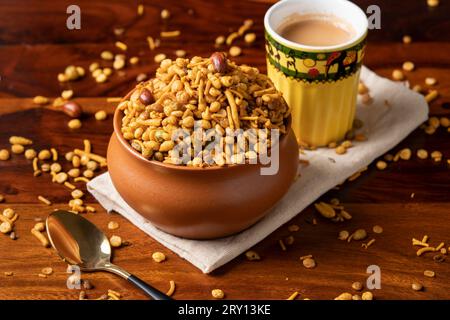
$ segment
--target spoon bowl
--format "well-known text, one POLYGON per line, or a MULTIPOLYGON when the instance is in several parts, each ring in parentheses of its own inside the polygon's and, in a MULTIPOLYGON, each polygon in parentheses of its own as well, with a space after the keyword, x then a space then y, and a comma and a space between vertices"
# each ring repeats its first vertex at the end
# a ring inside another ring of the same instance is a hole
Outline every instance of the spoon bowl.
POLYGON ((138 287, 155 300, 172 300, 169 297, 123 269, 111 263, 111 247, 106 235, 88 220, 79 215, 66 211, 58 210, 51 213, 46 220, 46 227, 50 243, 64 261, 72 265, 76 265, 83 271, 89 272, 100 271, 107 271, 118 275, 131 282, 138 287))

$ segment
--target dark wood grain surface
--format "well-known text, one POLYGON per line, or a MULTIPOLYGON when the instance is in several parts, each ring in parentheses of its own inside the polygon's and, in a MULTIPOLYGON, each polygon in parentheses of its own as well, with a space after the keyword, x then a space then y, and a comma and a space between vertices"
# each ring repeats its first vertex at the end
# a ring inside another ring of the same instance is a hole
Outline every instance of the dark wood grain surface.
MULTIPOLYGON (((375 264, 381 267, 381 290, 373 290, 376 299, 450 299, 450 277, 449 260, 439 264, 432 259, 433 254, 417 257, 410 239, 428 234, 433 245, 443 242, 450 246, 450 168, 446 160, 450 158, 449 131, 440 127, 434 135, 427 135, 420 129, 416 130, 393 151, 403 148, 438 150, 445 154, 440 164, 429 160, 398 161, 381 172, 372 166, 360 178, 324 195, 324 201, 337 196, 353 216, 352 221, 337 224, 318 217, 312 207, 308 208, 290 222, 300 225, 300 231, 292 233, 296 242, 284 253, 276 242, 291 234, 285 225, 273 233, 254 248, 262 257, 262 261, 250 262, 241 256, 209 275, 205 275, 118 216, 107 214, 89 195, 86 201, 96 207, 98 213, 85 215, 108 234, 107 223, 112 220, 120 222, 120 228, 114 232, 131 242, 130 246, 115 251, 114 262, 166 292, 172 279, 177 283, 176 299, 209 299, 211 289, 222 288, 229 299, 285 299, 294 291, 300 291, 300 298, 331 299, 343 292, 353 292, 350 285, 355 281, 365 282, 367 266, 375 264), (336 240, 339 230, 371 229, 376 224, 385 228, 371 248, 363 249, 358 241, 349 243, 336 240), (306 270, 298 258, 311 253, 318 263, 316 269, 306 270), (166 253, 168 260, 160 265, 152 261, 151 254, 157 250, 166 253), (419 292, 412 291, 411 283, 415 281, 421 282, 426 289, 419 292), (423 271, 428 269, 436 272, 436 278, 424 278, 423 271), (309 223, 314 216, 318 220, 316 225, 309 223)), ((262 17, 272 1, 145 1, 145 15, 136 17, 136 1, 78 1, 82 14, 82 28, 78 31, 70 31, 65 28, 66 10, 71 1, 0 1, 0 148, 9 148, 8 136, 20 134, 32 138, 36 149, 55 147, 62 153, 81 146, 84 138, 91 139, 95 152, 104 155, 112 128, 111 114, 116 104, 107 102, 105 97, 122 96, 133 86, 137 75, 144 72, 150 75, 155 71, 154 54, 162 52, 174 58, 174 50, 183 49, 190 55, 209 55, 214 49, 215 37, 236 30, 247 17, 255 20, 256 43, 248 47, 241 39, 237 42, 243 49, 243 55, 236 58, 236 62, 251 64, 265 70, 262 17), (126 56, 138 55, 141 63, 112 76, 106 83, 98 84, 89 76, 81 80, 61 85, 55 78, 69 63, 86 67, 93 61, 100 61, 100 52, 106 49, 118 52, 114 45, 115 40, 125 41, 129 48, 126 56), (77 100, 86 111, 81 129, 72 131, 67 128, 68 117, 52 107, 35 107, 30 99, 36 95, 57 96, 66 88, 73 88, 77 100), (149 35, 157 37, 160 30, 182 30, 181 37, 164 41, 154 53, 149 50, 145 38, 149 35), (93 113, 101 108, 110 114, 108 121, 100 122, 93 120, 93 113), (167 7, 173 15, 169 22, 162 22, 158 13, 167 7), (115 27, 124 27, 126 31, 122 37, 113 36, 115 27)), ((14 241, 5 236, 0 237, 0 299, 76 299, 79 291, 66 289, 66 266, 51 249, 44 249, 30 233, 35 218, 44 217, 54 208, 66 208, 70 195, 68 189, 51 182, 49 176, 33 177, 31 163, 20 156, 14 155, 10 161, 0 161, 0 194, 5 195, 5 202, 0 204, 0 210, 11 206, 21 215, 14 228, 19 238, 14 241), (38 277, 42 267, 52 266, 55 273, 46 279, 38 277), (49 208, 37 201, 37 195, 44 195, 54 203, 49 208), (4 276, 7 271, 12 271, 14 276, 4 276)), ((430 105, 431 115, 450 116, 450 47, 449 20, 450 3, 442 1, 438 8, 428 8, 425 0, 403 1, 375 1, 382 9, 382 29, 370 31, 366 65, 385 77, 407 60, 413 61, 418 69, 407 75, 411 84, 424 84, 425 76, 437 77, 440 97, 430 105), (405 33, 413 36, 413 43, 405 46, 400 40, 405 33)), ((122 279, 106 273, 84 274, 96 287, 88 292, 88 297, 96 298, 110 288, 121 292, 125 299, 146 298, 122 279)), ((355 1, 364 9, 374 1, 355 1)))

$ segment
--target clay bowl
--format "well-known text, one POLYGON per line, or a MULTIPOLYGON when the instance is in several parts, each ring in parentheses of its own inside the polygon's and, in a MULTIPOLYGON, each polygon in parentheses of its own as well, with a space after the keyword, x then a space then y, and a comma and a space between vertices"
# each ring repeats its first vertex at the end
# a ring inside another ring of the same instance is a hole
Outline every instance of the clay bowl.
POLYGON ((114 130, 109 143, 107 154, 108 168, 113 184, 124 200, 135 210, 163 231, 181 237, 193 239, 207 239, 223 237, 237 233, 249 227, 262 218, 285 194, 296 176, 298 164, 298 148, 295 136, 291 129, 279 140, 279 169, 276 175, 260 175, 261 164, 228 165, 221 167, 213 167, 201 168, 172 165, 146 159, 133 149, 123 137, 120 130, 123 113, 117 108, 114 115, 114 130))

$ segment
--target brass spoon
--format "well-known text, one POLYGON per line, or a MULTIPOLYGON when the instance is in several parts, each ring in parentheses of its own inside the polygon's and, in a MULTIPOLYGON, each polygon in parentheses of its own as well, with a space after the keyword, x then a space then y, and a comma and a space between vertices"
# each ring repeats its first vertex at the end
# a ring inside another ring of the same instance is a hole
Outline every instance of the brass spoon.
POLYGON ((171 298, 143 281, 142 280, 110 262, 111 256, 111 246, 105 234, 89 221, 79 215, 65 211, 58 210, 51 213, 46 220, 46 226, 49 239, 53 247, 58 253, 64 261, 70 264, 79 266, 82 271, 90 272, 95 271, 107 271, 120 276, 134 284, 155 300, 171 300, 171 298))

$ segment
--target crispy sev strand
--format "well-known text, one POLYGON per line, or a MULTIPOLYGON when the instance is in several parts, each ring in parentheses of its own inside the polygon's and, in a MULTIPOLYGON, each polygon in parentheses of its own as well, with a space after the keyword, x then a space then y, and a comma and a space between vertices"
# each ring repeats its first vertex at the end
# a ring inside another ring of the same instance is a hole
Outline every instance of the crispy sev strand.
POLYGON ((238 118, 241 120, 254 121, 259 119, 259 117, 257 116, 245 116, 238 118))
POLYGON ((429 239, 428 235, 424 235, 421 242, 426 243, 427 243, 428 239, 429 239))
POLYGON ((160 32, 160 36, 163 38, 177 37, 178 36, 181 34, 180 30, 174 30, 172 31, 164 31, 160 32))
POLYGON ((124 43, 120 41, 116 41, 115 44, 116 47, 124 51, 128 50, 127 49, 127 45, 124 43))
POLYGON ((34 172, 39 171, 38 166, 38 159, 36 156, 33 160, 32 164, 33 166, 33 170, 36 171, 34 172))
POLYGON ((39 231, 33 228, 32 230, 31 228, 31 233, 39 240, 44 247, 48 247, 49 246, 49 242, 47 238, 39 231))
POLYGON ((375 239, 371 239, 368 243, 364 244, 361 245, 366 249, 370 246, 376 241, 375 239))
POLYGON ((175 287, 175 282, 172 280, 170 280, 170 287, 166 294, 168 296, 172 296, 175 291, 176 285, 175 287))
POLYGON ((234 123, 236 129, 239 129, 240 127, 238 111, 235 100, 233 94, 230 90, 226 90, 225 93, 226 96, 230 107, 231 109, 231 113, 232 119, 234 123))
POLYGON ((296 291, 290 295, 286 300, 294 300, 299 294, 300 293, 296 291))
POLYGON ((87 183, 90 181, 88 178, 84 177, 76 177, 75 179, 74 177, 74 182, 79 182, 81 181, 87 183))
POLYGON ((19 216, 16 212, 15 215, 11 218, 11 222, 14 223, 15 223, 15 220, 16 222, 19 216))
POLYGON ((347 242, 350 243, 353 238, 354 234, 353 232, 347 239, 347 242))
POLYGON ((245 32, 250 29, 251 25, 247 24, 243 24, 238 30, 238 35, 242 36, 242 34, 243 36, 245 32))
POLYGON ((441 242, 435 249, 435 251, 439 251, 440 249, 444 247, 445 243, 443 242, 441 242))
POLYGON ((52 154, 52 159, 55 163, 58 159, 58 153, 56 149, 55 148, 51 148, 50 150, 52 154))
POLYGON ((88 154, 82 150, 78 149, 75 149, 74 152, 76 155, 81 156, 86 155, 90 159, 98 162, 102 168, 103 167, 106 166, 106 158, 101 156, 94 153, 90 153, 88 154))
POLYGON ((423 253, 428 252, 435 251, 435 248, 433 247, 424 247, 420 249, 416 252, 417 256, 421 256, 423 253))
POLYGON ((414 238, 412 240, 412 245, 415 246, 420 246, 427 247, 430 245, 428 244, 414 238))
POLYGON ((278 242, 282 250, 282 251, 286 251, 287 249, 283 241, 283 240, 280 239, 278 242))
POLYGON ((44 197, 40 195, 38 196, 38 200, 42 202, 47 205, 51 205, 51 201, 44 197))
MULTIPOLYGON (((204 83, 203 78, 201 81, 200 79, 198 90, 198 104, 199 110, 203 105, 203 107, 205 106, 204 95, 204 83)), ((199 71, 198 75, 201 74, 199 71)))
POLYGON ((91 153, 91 149, 92 149, 90 140, 86 139, 83 140, 84 147, 84 151, 86 154, 90 154, 91 153))
POLYGON ((227 36, 226 40, 226 44, 229 45, 231 45, 235 39, 239 37, 239 33, 237 32, 232 32, 231 34, 227 36))
POLYGON ((276 92, 274 87, 270 87, 270 88, 260 90, 253 92, 253 96, 256 97, 257 97, 261 96, 265 94, 274 93, 276 92))
POLYGON ((75 186, 71 183, 67 181, 64 182, 64 186, 65 186, 70 189, 72 190, 76 189, 76 186, 75 186))
POLYGON ((106 100, 108 102, 114 103, 115 102, 119 102, 123 99, 120 97, 107 97, 106 100))
POLYGON ((148 36, 147 39, 148 44, 151 51, 152 49, 152 51, 156 48, 154 40, 151 36, 148 36))
POLYGON ((230 106, 227 106, 226 109, 227 116, 230 128, 233 130, 234 130, 234 125, 232 117, 231 112, 230 106))
POLYGON ((357 172, 355 173, 348 178, 348 181, 352 181, 356 180, 360 175, 361 177, 361 172, 357 172))
POLYGON ((112 292, 108 292, 108 296, 113 300, 120 300, 120 298, 113 293, 112 292))
POLYGON ((120 298, 121 296, 122 295, 118 292, 114 290, 110 289, 108 289, 108 294, 111 293, 120 298))
POLYGON ((425 97, 426 102, 429 103, 436 99, 438 96, 439 95, 437 90, 433 90, 429 92, 425 97))

